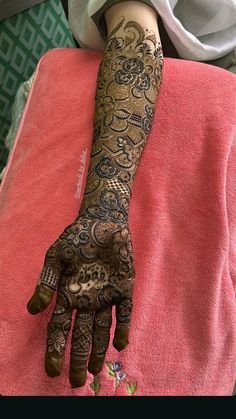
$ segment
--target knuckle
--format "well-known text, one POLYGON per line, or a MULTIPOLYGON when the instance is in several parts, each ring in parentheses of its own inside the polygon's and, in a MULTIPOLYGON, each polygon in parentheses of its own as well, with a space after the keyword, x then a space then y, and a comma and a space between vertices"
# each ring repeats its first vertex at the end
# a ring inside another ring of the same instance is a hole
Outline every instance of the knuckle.
POLYGON ((45 254, 46 259, 53 259, 57 257, 58 255, 58 243, 56 242, 54 242, 49 248, 46 253, 46 256, 45 254))

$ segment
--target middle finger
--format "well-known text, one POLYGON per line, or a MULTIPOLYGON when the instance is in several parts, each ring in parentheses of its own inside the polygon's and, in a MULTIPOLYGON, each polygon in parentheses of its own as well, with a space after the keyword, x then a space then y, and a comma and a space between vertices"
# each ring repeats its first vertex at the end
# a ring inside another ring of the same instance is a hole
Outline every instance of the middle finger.
POLYGON ((88 370, 91 373, 95 375, 99 373, 102 369, 105 358, 106 352, 108 348, 110 337, 110 330, 112 322, 112 306, 100 309, 95 314, 94 318, 93 333, 93 337, 92 348, 90 357, 89 361, 88 370))
POLYGON ((70 382, 73 388, 79 387, 84 385, 86 381, 87 373, 87 362, 91 344, 92 339, 93 319, 93 313, 82 313, 77 310, 76 312, 76 316, 73 330, 71 347, 70 370, 70 382))

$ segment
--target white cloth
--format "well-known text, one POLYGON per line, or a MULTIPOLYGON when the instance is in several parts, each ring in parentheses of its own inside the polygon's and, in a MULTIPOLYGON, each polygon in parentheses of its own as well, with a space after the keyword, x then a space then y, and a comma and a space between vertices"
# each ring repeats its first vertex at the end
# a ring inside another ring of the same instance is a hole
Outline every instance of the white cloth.
MULTIPOLYGON (((225 55, 236 48, 236 0, 151 0, 152 5, 161 17, 166 30, 176 49, 180 57, 191 60, 204 61, 217 59, 225 55)), ((69 0, 69 24, 72 32, 82 48, 103 49, 105 44, 95 23, 92 17, 106 2, 106 0, 69 0)))

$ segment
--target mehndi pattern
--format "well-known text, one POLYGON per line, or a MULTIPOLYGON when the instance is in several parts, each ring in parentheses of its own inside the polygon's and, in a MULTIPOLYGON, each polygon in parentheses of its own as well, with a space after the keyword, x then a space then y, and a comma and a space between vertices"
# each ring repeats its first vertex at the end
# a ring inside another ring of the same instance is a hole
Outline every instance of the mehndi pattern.
POLYGON ((130 326, 135 272, 131 236, 128 224, 128 213, 134 179, 153 121, 155 110, 155 103, 161 82, 163 63, 162 49, 152 32, 133 21, 126 22, 123 17, 108 38, 102 61, 99 68, 96 88, 93 143, 85 193, 78 216, 72 225, 68 226, 47 252, 43 269, 34 295, 28 305, 28 310, 34 314, 43 310, 51 300, 54 291, 58 290, 56 306, 48 326, 48 333, 45 366, 48 375, 53 376, 60 374, 65 347, 72 320, 72 310, 76 309, 76 317, 73 330, 71 349, 70 380, 73 387, 84 385, 86 378, 87 360, 89 372, 96 374, 101 370, 109 342, 112 313, 112 306, 116 305, 116 328, 113 343, 117 350, 123 349, 128 343, 128 335, 130 326))

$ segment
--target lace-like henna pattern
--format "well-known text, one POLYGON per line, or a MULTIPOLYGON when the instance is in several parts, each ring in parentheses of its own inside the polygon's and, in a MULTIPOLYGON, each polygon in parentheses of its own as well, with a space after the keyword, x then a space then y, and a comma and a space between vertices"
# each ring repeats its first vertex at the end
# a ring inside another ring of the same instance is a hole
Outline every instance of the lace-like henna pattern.
POLYGON ((77 313, 77 314, 73 331, 71 350, 71 356, 70 367, 71 371, 79 369, 85 370, 87 366, 87 360, 91 344, 92 338, 93 316, 91 313, 77 313))
POLYGON ((64 350, 65 350, 66 340, 68 333, 70 329, 71 320, 71 316, 68 316, 68 314, 63 314, 65 315, 60 315, 60 317, 55 315, 54 321, 49 322, 48 327, 48 338, 47 342, 48 352, 56 352, 60 354, 63 354, 64 350))
POLYGON ((56 290, 58 285, 59 280, 59 276, 55 274, 53 269, 50 267, 45 267, 41 273, 40 276, 38 284, 43 284, 54 290, 56 290))
POLYGON ((93 144, 85 194, 78 217, 72 225, 68 226, 47 252, 45 263, 40 279, 40 285, 56 290, 60 274, 60 279, 56 307, 48 327, 48 334, 46 358, 46 371, 50 376, 58 375, 60 371, 67 335, 71 325, 71 316, 73 308, 77 310, 72 339, 70 373, 72 387, 85 384, 88 355, 91 350, 88 368, 90 372, 97 374, 102 366, 109 341, 112 305, 116 305, 116 316, 117 324, 113 344, 119 351, 127 345, 132 307, 132 297, 135 273, 131 237, 128 225, 128 212, 134 178, 153 120, 155 109, 155 103, 161 81, 163 62, 161 45, 157 43, 155 35, 135 22, 131 21, 127 23, 123 19, 110 34, 99 69, 96 89, 93 144))
MULTIPOLYGON (((94 205, 98 205, 103 212, 104 206, 102 192, 106 189, 110 191, 117 191, 117 210, 122 210, 119 219, 125 221, 127 217, 122 218, 123 211, 127 212, 127 205, 125 209, 122 204, 124 195, 130 201, 133 182, 140 158, 150 131, 155 111, 155 103, 161 80, 163 64, 163 59, 161 45, 157 43, 155 35, 148 30, 143 28, 136 22, 131 21, 125 24, 123 18, 109 36, 103 58, 99 68, 95 101, 94 132, 94 142, 91 155, 91 159, 86 190, 80 213, 86 215, 94 205)), ((113 211, 107 211, 103 214, 107 218, 115 220, 113 211)))

